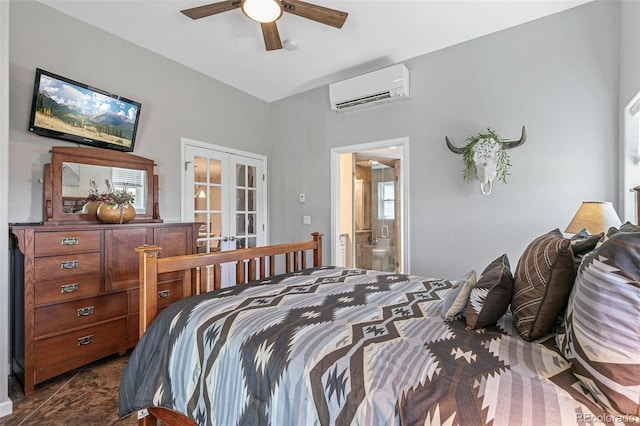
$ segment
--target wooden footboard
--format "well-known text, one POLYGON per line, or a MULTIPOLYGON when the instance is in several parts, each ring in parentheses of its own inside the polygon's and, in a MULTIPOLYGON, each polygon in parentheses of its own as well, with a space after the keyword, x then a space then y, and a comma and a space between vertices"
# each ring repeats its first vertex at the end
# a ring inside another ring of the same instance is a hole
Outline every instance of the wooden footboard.
POLYGON ((235 284, 241 284, 279 274, 302 270, 308 267, 307 254, 312 252, 312 266, 322 266, 322 233, 315 232, 311 241, 284 244, 211 253, 186 255, 162 258, 161 247, 153 245, 144 245, 135 249, 139 254, 139 271, 140 337, 157 314, 158 287, 158 274, 180 271, 184 272, 183 285, 183 293, 185 297, 221 288, 221 266, 228 263, 235 264, 235 284), (284 259, 277 259, 278 255, 284 259))
MULTIPOLYGON (((283 273, 295 272, 310 267, 307 257, 311 255, 313 267, 322 266, 322 233, 314 232, 310 241, 202 254, 162 257, 161 247, 153 245, 144 245, 135 249, 139 254, 139 332, 141 337, 157 314, 158 300, 158 275, 163 273, 183 271, 183 294, 186 297, 221 288, 221 265, 226 264, 235 264, 235 284, 241 284, 283 273)), ((140 419, 139 424, 147 426, 156 424, 156 417, 168 424, 196 424, 185 417, 179 421, 183 416, 169 410, 150 408, 148 416, 140 419), (169 416, 165 416, 165 411, 169 416)))

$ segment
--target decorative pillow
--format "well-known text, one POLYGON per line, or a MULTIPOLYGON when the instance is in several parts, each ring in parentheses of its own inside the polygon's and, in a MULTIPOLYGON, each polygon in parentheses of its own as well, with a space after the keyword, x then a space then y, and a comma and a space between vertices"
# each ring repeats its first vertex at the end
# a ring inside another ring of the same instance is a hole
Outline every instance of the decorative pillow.
POLYGON ((580 267, 565 315, 566 337, 559 341, 562 352, 571 363, 573 372, 599 403, 612 414, 626 416, 640 416, 640 232, 618 232, 613 235, 597 249, 585 257, 580 267))
POLYGON ((596 247, 599 247, 612 236, 619 232, 640 232, 640 227, 637 226, 627 221, 618 228, 614 227, 610 227, 604 236, 601 238, 596 247))
POLYGON ((528 341, 532 341, 549 333, 557 318, 562 312, 566 305, 575 277, 574 261, 569 239, 563 238, 562 233, 557 229, 535 239, 525 250, 520 258, 514 274, 514 292, 511 304, 511 310, 513 314, 517 329, 522 338, 528 341))
POLYGON ((581 231, 570 238, 571 246, 574 256, 574 263, 576 270, 579 266, 584 256, 596 248, 598 244, 604 237, 604 233, 600 233, 596 235, 590 234, 586 228, 581 231))
POLYGON ((466 307, 469 295, 476 282, 476 272, 473 270, 466 274, 458 281, 458 285, 447 292, 445 296, 444 295, 442 316, 446 319, 450 318, 461 312, 466 307))
POLYGON ((598 242, 604 235, 604 233, 600 233, 595 235, 590 234, 588 230, 584 229, 570 238, 571 246, 575 256, 582 256, 586 254, 595 248, 598 242))
POLYGON ((607 237, 610 237, 619 232, 640 232, 640 227, 637 226, 627 221, 618 228, 612 227, 608 230, 607 237))
POLYGON ((512 298, 513 292, 513 276, 510 270, 510 266, 507 255, 504 254, 489 264, 482 273, 476 284, 472 289, 466 308, 466 319, 467 329, 475 329, 482 328, 495 323, 504 315, 508 308, 512 298))

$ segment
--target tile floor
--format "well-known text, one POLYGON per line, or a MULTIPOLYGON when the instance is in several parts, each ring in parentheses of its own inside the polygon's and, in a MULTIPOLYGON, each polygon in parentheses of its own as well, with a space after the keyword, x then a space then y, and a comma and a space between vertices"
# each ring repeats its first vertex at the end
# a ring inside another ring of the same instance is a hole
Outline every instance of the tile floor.
POLYGON ((13 377, 9 377, 9 396, 13 402, 13 414, 0 418, 0 425, 25 426, 62 425, 66 426, 111 425, 125 426, 138 424, 135 414, 121 420, 118 417, 118 393, 120 378, 128 359, 128 355, 120 356, 114 355, 62 375, 36 386, 35 393, 27 398, 24 397, 22 386, 18 380, 13 377))

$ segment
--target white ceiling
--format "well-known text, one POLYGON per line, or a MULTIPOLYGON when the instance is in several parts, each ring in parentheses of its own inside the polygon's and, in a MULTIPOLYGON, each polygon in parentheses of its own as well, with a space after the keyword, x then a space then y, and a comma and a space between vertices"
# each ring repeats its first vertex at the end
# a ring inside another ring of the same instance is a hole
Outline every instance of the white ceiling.
POLYGON ((239 9, 192 21, 182 14, 180 10, 215 2, 205 0, 40 0, 40 2, 175 61, 263 100, 271 102, 330 83, 377 69, 455 44, 514 26, 585 3, 590 0, 443 0, 386 1, 382 0, 306 0, 323 6, 349 12, 348 18, 341 30, 286 13, 277 22, 281 40, 295 40, 300 47, 296 50, 265 51, 260 25, 244 16, 239 9))

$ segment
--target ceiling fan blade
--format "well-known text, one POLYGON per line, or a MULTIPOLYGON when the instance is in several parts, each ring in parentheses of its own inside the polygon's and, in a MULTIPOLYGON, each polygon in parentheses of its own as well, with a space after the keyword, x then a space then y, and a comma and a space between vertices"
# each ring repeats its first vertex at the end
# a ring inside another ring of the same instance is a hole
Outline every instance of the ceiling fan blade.
POLYGON ((219 2, 197 7, 183 10, 180 12, 192 19, 198 19, 220 13, 232 10, 240 7, 241 3, 239 0, 228 0, 219 2))
POLYGON ((342 28, 343 25, 349 13, 297 0, 283 0, 281 2, 283 10, 289 13, 337 28, 342 28))
POLYGON ((275 20, 274 22, 262 23, 261 24, 266 51, 282 49, 282 45, 277 26, 275 20))

